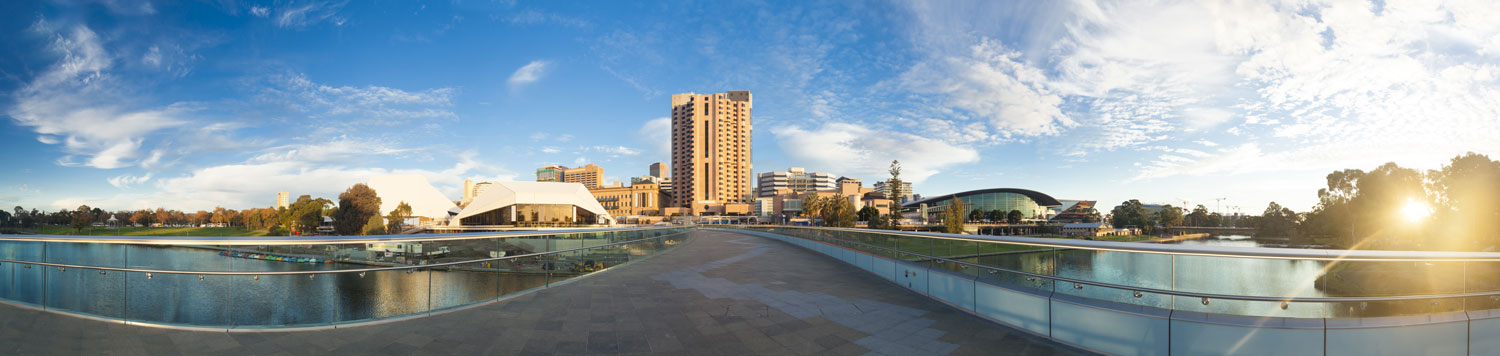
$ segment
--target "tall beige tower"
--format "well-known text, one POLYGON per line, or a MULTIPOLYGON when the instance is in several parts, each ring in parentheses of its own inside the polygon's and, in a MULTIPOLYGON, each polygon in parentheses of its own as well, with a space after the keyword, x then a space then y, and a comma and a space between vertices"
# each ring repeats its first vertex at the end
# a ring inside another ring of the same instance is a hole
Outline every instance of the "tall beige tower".
POLYGON ((673 182, 672 206, 692 208, 693 213, 699 212, 705 204, 745 204, 751 201, 751 121, 752 97, 750 91, 729 91, 725 93, 705 94, 686 93, 672 96, 672 151, 671 174, 673 182))

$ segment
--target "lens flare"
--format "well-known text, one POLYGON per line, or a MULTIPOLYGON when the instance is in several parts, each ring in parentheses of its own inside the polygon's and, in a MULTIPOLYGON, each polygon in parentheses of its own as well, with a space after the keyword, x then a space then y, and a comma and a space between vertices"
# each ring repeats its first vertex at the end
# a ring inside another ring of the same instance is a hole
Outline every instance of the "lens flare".
POLYGON ((1415 223, 1423 220, 1429 216, 1432 212, 1430 207, 1423 203, 1413 200, 1409 200, 1401 209, 1401 215, 1409 222, 1415 223))

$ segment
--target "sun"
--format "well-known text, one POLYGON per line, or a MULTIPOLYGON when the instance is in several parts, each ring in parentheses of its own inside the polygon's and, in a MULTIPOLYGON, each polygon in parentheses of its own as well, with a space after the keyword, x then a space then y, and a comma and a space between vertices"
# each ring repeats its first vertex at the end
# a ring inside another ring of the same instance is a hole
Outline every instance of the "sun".
POLYGON ((1423 203, 1409 199, 1407 203, 1400 210, 1401 214, 1408 222, 1415 223, 1427 218, 1432 213, 1430 207, 1423 203))

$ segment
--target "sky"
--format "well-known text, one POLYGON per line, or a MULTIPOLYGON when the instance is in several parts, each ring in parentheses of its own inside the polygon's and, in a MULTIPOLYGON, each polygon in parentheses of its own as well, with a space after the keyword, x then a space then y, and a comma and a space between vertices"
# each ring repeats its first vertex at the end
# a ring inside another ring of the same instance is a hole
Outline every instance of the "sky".
POLYGON ((1384 162, 1431 170, 1465 151, 1500 156, 1500 2, 1487 0, 1355 1, 748 1, 658 2, 614 1, 87 1, 0 1, 0 153, 0 205, 52 210, 85 204, 110 210, 164 207, 185 210, 273 206, 278 191, 332 198, 351 185, 381 174, 421 174, 454 200, 461 196, 463 180, 532 180, 535 169, 548 164, 599 164, 609 182, 646 174, 649 163, 668 160, 670 95, 748 90, 754 94, 752 161, 756 173, 800 167, 872 181, 886 178, 890 160, 900 160, 917 193, 929 196, 996 187, 1035 189, 1061 199, 1099 200, 1105 209, 1124 200, 1206 206, 1213 211, 1259 213, 1272 200, 1300 211, 1312 208, 1327 173, 1344 168, 1371 169, 1384 162))

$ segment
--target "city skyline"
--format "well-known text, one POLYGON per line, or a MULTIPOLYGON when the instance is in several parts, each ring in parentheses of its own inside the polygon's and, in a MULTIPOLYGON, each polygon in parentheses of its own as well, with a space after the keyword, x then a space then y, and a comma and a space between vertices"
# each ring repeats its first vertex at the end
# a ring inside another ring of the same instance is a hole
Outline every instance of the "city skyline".
POLYGON ((670 95, 747 90, 757 94, 752 175, 796 166, 876 182, 892 159, 901 160, 918 193, 929 196, 993 187, 1025 188, 1112 206, 1130 198, 1155 203, 1234 206, 1256 214, 1272 200, 1302 212, 1312 206, 1325 174, 1341 168, 1370 169, 1386 161, 1429 170, 1466 151, 1500 155, 1500 80, 1500 28, 1456 2, 1409 9, 1397 4, 1232 5, 1215 2, 1129 6, 1083 2, 1044 5, 997 2, 947 7, 933 4, 709 4, 659 8, 650 4, 399 4, 392 7, 338 2, 182 4, 122 1, 100 4, 0 3, 8 55, 0 58, 0 110, 10 167, 0 174, 0 201, 51 210, 84 204, 115 210, 162 207, 189 210, 272 206, 277 191, 331 197, 352 184, 383 174, 422 174, 450 198, 461 198, 465 181, 531 180, 532 170, 548 164, 601 166, 605 183, 645 175, 650 162, 670 162, 670 95), (700 19, 698 13, 744 13, 750 16, 700 19))

